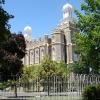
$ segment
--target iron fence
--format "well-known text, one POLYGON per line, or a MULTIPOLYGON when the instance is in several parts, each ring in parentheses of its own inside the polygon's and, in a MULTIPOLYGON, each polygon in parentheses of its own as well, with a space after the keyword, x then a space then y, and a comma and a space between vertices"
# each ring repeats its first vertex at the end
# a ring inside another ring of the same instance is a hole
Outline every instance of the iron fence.
POLYGON ((100 76, 98 75, 78 75, 78 74, 71 77, 69 76, 64 77, 58 76, 40 77, 30 77, 32 78, 26 77, 22 78, 21 74, 15 75, 10 76, 1 74, 0 77, 0 99, 25 99, 30 100, 28 99, 37 100, 76 100, 81 99, 83 88, 86 86, 96 84, 100 84, 100 76))

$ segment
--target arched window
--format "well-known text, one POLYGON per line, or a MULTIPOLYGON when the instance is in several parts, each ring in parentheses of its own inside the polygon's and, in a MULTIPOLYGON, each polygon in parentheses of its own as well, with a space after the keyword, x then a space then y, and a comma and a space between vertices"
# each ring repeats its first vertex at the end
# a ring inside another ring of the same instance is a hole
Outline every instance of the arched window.
POLYGON ((35 63, 38 64, 39 62, 39 50, 35 51, 35 63))
POLYGON ((44 50, 42 48, 41 52, 42 60, 44 56, 44 50))
POLYGON ((36 51, 36 59, 38 63, 38 51, 36 51))
POLYGON ((65 53, 64 46, 62 46, 61 51, 62 61, 65 61, 65 53))
POLYGON ((34 55, 32 51, 31 54, 31 64, 34 64, 34 55))
POLYGON ((53 46, 52 51, 52 58, 54 62, 55 60, 55 48, 53 46))

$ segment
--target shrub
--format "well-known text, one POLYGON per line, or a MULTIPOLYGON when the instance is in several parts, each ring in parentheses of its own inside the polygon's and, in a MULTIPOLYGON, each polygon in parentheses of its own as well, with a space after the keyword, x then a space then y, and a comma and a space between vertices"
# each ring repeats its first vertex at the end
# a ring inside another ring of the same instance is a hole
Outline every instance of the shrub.
POLYGON ((96 85, 96 96, 98 99, 99 100, 100 100, 100 85, 96 85))
POLYGON ((85 100, 100 100, 100 85, 89 85, 91 86, 86 86, 83 91, 82 95, 82 99, 85 100))

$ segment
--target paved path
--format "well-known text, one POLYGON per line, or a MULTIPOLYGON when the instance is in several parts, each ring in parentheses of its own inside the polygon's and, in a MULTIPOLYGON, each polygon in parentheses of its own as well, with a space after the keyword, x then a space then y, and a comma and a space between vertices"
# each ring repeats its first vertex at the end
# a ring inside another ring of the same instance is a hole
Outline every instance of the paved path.
MULTIPOLYGON (((19 92, 17 93, 18 97, 26 97, 24 98, 29 97, 33 98, 36 97, 48 97, 48 93, 46 92, 30 92, 32 93, 26 92, 19 92)), ((62 96, 70 98, 79 98, 81 95, 81 93, 77 92, 64 92, 60 93, 50 93, 50 96, 54 96, 52 97, 56 96, 54 97, 58 96, 62 96)), ((5 97, 3 98, 14 97, 15 95, 15 93, 13 92, 0 92, 0 97, 2 98, 5 97)))

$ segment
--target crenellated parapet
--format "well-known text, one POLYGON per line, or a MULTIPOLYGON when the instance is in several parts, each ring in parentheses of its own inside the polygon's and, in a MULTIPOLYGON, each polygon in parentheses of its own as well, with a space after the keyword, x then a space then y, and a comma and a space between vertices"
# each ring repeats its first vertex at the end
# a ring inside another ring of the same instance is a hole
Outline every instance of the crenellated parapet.
POLYGON ((69 27, 69 23, 63 23, 60 25, 58 25, 58 29, 61 29, 62 30, 68 27, 69 27))
POLYGON ((26 50, 29 50, 30 48, 30 44, 31 46, 32 41, 27 41, 26 39, 26 50))
POLYGON ((45 34, 43 39, 42 37, 41 39, 40 35, 37 41, 34 37, 33 41, 30 41, 26 40, 26 44, 27 50, 32 49, 34 49, 38 47, 38 48, 42 46, 46 46, 44 45, 48 44, 48 38, 49 40, 48 35, 49 34, 45 34))
POLYGON ((34 44, 36 41, 35 37, 33 40, 34 44))
POLYGON ((42 39, 39 35, 39 41, 43 40, 42 39))
POLYGON ((52 29, 52 34, 55 34, 62 33, 62 30, 60 29, 54 29, 53 31, 52 29))
POLYGON ((62 30, 68 28, 73 28, 78 30, 80 29, 76 28, 75 24, 70 22, 69 20, 67 23, 63 23, 59 25, 58 26, 57 28, 62 30))

